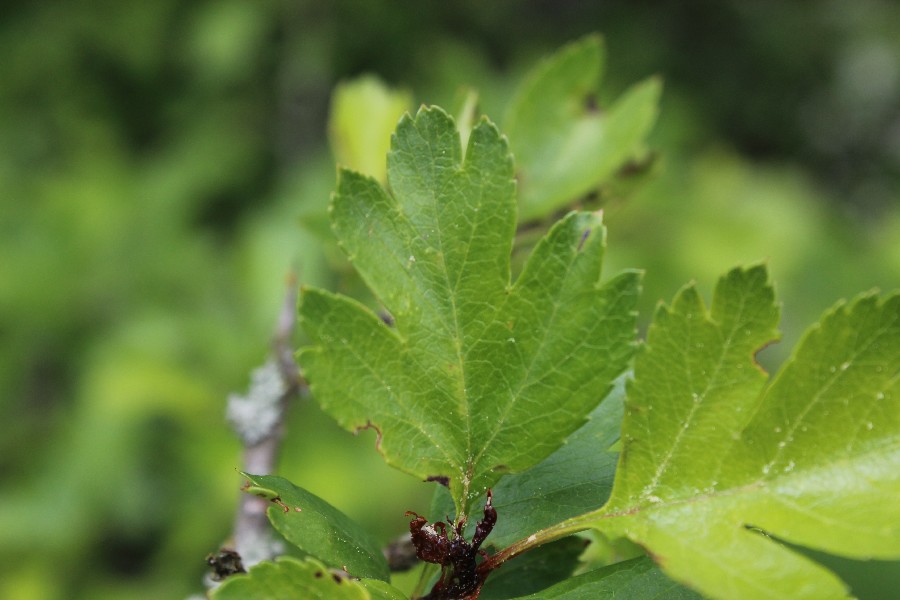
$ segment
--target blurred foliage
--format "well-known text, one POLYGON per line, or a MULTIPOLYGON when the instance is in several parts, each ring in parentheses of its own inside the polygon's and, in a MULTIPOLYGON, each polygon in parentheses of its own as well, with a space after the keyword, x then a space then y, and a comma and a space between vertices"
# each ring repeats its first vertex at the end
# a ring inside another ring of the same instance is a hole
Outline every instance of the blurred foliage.
MULTIPOLYGON (((816 4, 696 0, 675 4, 549 0, 437 3, 338 0, 331 2, 268 0, 116 2, 11 0, 0 10, 0 299, 0 597, 16 599, 182 597, 200 589, 205 556, 227 537, 238 493, 239 446, 224 424, 224 398, 246 385, 251 369, 264 359, 288 270, 294 264, 305 283, 351 293, 359 289, 323 223, 335 170, 325 145, 330 93, 341 80, 369 72, 414 93, 414 101, 457 106, 462 84, 478 89, 481 109, 498 119, 523 71, 549 50, 592 30, 604 33, 610 57, 601 108, 632 82, 658 72, 666 80, 659 123, 649 144, 659 159, 601 193, 610 231, 610 270, 632 265, 648 269, 641 315, 692 277, 708 290, 715 276, 734 265, 767 258, 784 307, 785 348, 833 301, 871 287, 895 288, 900 280, 900 7, 889 0, 827 1, 816 4)), ((387 540, 405 528, 404 510, 426 508, 429 488, 383 466, 368 433, 357 438, 341 433, 308 401, 293 407, 281 474, 325 498, 387 540)), ((861 598, 875 598, 900 586, 896 564, 876 570, 841 563, 861 598)), ((764 358, 771 365, 782 359, 776 346, 764 358)))

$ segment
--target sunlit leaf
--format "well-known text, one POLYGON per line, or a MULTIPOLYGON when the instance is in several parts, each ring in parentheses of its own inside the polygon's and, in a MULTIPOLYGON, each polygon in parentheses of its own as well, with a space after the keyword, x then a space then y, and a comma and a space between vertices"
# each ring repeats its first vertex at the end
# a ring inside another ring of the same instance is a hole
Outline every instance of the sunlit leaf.
POLYGON ((371 176, 383 182, 386 175, 385 155, 389 149, 390 137, 400 118, 412 105, 412 98, 408 92, 390 89, 376 77, 366 76, 339 85, 334 91, 328 125, 330 141, 338 164, 371 176))
POLYGON ((752 358, 756 351, 776 338, 777 307, 763 267, 733 271, 720 281, 708 311, 692 285, 679 292, 671 307, 660 307, 648 334, 647 350, 639 355, 628 393, 623 431, 624 444, 611 501, 587 521, 606 535, 624 535, 647 548, 668 574, 716 599, 764 598, 825 600, 848 597, 844 585, 830 572, 782 544, 779 540, 850 557, 900 558, 900 461, 900 294, 883 298, 870 294, 834 308, 809 330, 790 359, 771 383, 752 358))

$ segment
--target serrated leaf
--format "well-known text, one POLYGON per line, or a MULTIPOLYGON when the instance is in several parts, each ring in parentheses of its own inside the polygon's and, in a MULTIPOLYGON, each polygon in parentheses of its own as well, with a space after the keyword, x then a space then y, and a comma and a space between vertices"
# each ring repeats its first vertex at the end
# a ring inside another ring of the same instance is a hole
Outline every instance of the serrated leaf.
POLYGON ((900 554, 900 452, 900 294, 881 299, 871 294, 835 308, 807 332, 792 357, 769 385, 752 354, 776 337, 777 310, 763 267, 732 271, 720 281, 708 312, 692 285, 679 293, 671 307, 660 307, 648 334, 647 349, 636 359, 634 380, 629 386, 623 430, 624 446, 610 503, 587 521, 606 535, 624 535, 647 548, 668 574, 715 599, 832 599, 848 597, 844 585, 827 570, 771 538, 847 556, 895 558, 900 554))
POLYGON ((400 118, 413 105, 409 92, 390 89, 376 77, 364 76, 341 84, 335 89, 332 99, 328 127, 330 141, 337 163, 346 167, 374 177, 380 181, 385 181, 386 169, 384 157, 389 148, 390 136, 400 118))
POLYGON ((483 120, 472 129, 464 163, 458 134, 450 116, 432 107, 400 121, 389 157, 390 194, 370 178, 343 170, 332 206, 332 226, 357 270, 391 315, 392 326, 354 300, 315 290, 304 290, 300 311, 301 323, 315 345, 302 351, 299 359, 315 397, 346 429, 372 426, 380 431, 380 449, 389 463, 420 477, 447 477, 458 512, 467 510, 504 473, 526 469, 552 453, 598 403, 631 357, 638 275, 629 271, 599 285, 606 234, 598 214, 572 213, 555 225, 535 249, 514 286, 510 282, 510 254, 516 225, 512 160, 505 141, 490 121, 483 120))
POLYGON ((336 569, 344 569, 354 577, 371 578, 387 581, 389 577, 388 565, 376 540, 360 525, 324 500, 280 477, 265 475, 260 476, 243 473, 253 484, 264 492, 258 494, 270 498, 277 498, 280 502, 269 507, 267 515, 274 528, 288 541, 315 558, 336 569))
POLYGON ((322 563, 313 559, 300 560, 292 557, 281 557, 274 561, 268 561, 257 564, 246 574, 232 576, 209 594, 213 600, 295 600, 299 598, 306 600, 401 600, 405 598, 402 593, 383 582, 366 580, 358 581, 331 571, 322 563))
POLYGON ((682 600, 701 600, 701 596, 666 577, 649 558, 642 557, 588 572, 567 580, 536 594, 520 598, 520 600, 682 600))
POLYGON ((606 56, 601 37, 593 35, 567 46, 536 67, 522 85, 508 111, 504 126, 516 156, 518 168, 520 218, 525 221, 542 217, 597 189, 642 148, 641 144, 656 120, 661 86, 659 79, 652 78, 629 89, 607 110, 601 110, 594 105, 606 56))

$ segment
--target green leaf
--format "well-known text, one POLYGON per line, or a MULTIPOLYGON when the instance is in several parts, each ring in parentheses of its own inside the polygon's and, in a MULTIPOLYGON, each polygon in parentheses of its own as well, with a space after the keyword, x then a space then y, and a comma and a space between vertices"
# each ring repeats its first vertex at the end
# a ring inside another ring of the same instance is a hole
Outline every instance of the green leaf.
POLYGON ((230 577, 210 594, 213 600, 293 600, 300 598, 307 600, 401 600, 406 597, 399 591, 383 582, 367 580, 358 581, 330 570, 322 563, 313 559, 300 560, 290 557, 281 557, 274 562, 268 561, 257 564, 248 573, 230 577))
POLYGON ((390 195, 374 179, 343 170, 331 208, 333 228, 355 267, 390 314, 393 327, 354 300, 316 290, 304 290, 300 310, 301 324, 314 343, 298 357, 315 398, 348 430, 373 426, 380 431, 380 449, 389 463, 420 477, 447 477, 458 514, 462 514, 506 472, 525 470, 553 452, 605 395, 632 355, 638 274, 628 271, 603 284, 599 283, 606 236, 599 214, 572 213, 556 224, 535 249, 514 286, 510 282, 510 253, 516 224, 512 160, 505 142, 491 122, 483 120, 472 129, 464 163, 458 134, 451 118, 439 108, 421 109, 415 118, 405 117, 398 126, 389 157, 390 195))
POLYGON ((280 477, 264 475, 260 476, 243 473, 253 484, 247 491, 268 499, 279 499, 267 511, 268 518, 277 531, 288 541, 308 554, 337 569, 345 569, 351 576, 389 580, 389 569, 379 545, 364 528, 322 499, 280 477))
POLYGON ((372 600, 407 600, 408 597, 398 589, 383 581, 374 579, 362 579, 358 583, 365 588, 372 600))
POLYGON ((601 110, 595 106, 605 55, 602 39, 593 34, 566 47, 539 65, 524 82, 509 109, 504 125, 518 164, 520 218, 524 221, 540 218, 595 190, 613 177, 616 171, 637 154, 656 119, 661 86, 659 79, 652 78, 629 89, 609 109, 601 110))
POLYGON ((585 548, 586 540, 575 537, 569 537, 542 546, 504 564, 502 568, 491 573, 479 596, 479 600, 505 600, 540 591, 545 589, 569 577, 578 565, 578 559, 585 548))
POLYGON ((468 146, 468 139, 472 129, 476 123, 477 119, 480 114, 478 107, 479 96, 477 90, 467 87, 460 90, 454 103, 454 109, 452 113, 455 117, 460 136, 461 146, 464 151, 468 146))
POLYGON ((520 599, 543 600, 700 600, 701 596, 666 577, 649 558, 642 557, 588 572, 567 580, 536 594, 520 599))
POLYGON ((389 147, 391 134, 400 118, 412 104, 411 95, 407 92, 390 89, 377 78, 369 75, 338 85, 333 95, 328 127, 331 145, 337 162, 346 167, 369 175, 381 181, 385 181, 386 172, 385 155, 389 147))
POLYGON ((852 557, 900 558, 900 462, 900 294, 881 299, 871 293, 832 309, 808 332, 776 378, 767 386, 765 373, 753 361, 753 353, 776 338, 777 311, 764 267, 730 272, 717 286, 709 312, 692 285, 681 291, 671 307, 660 307, 649 330, 647 348, 636 360, 634 378, 629 386, 623 430, 624 446, 610 503, 585 520, 608 536, 624 535, 647 548, 668 574, 714 598, 832 599, 848 597, 844 585, 830 572, 776 540, 852 557))
MULTIPOLYGON (((502 548, 539 530, 564 520, 603 507, 611 492, 618 454, 608 450, 618 439, 623 412, 624 378, 620 377, 612 391, 591 414, 587 423, 567 439, 564 445, 540 463, 527 471, 506 476, 495 487, 493 505, 498 513, 498 521, 486 543, 502 548)), ((477 506, 468 522, 476 523, 479 512, 477 506)))

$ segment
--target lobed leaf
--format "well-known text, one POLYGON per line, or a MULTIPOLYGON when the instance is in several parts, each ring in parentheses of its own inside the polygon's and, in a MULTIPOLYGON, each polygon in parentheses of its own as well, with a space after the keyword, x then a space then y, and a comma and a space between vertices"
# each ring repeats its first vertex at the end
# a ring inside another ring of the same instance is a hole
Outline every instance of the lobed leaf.
POLYGON ((277 498, 280 502, 269 507, 267 515, 274 528, 288 541, 305 552, 333 568, 345 570, 354 577, 371 578, 385 581, 389 580, 389 569, 379 545, 364 528, 324 500, 280 477, 264 475, 260 476, 243 473, 258 490, 262 490, 269 499, 277 498))
POLYGON ((731 272, 718 283, 710 310, 706 309, 692 285, 679 292, 671 307, 660 307, 649 330, 647 348, 636 360, 634 378, 629 386, 623 430, 624 446, 610 503, 585 520, 607 535, 624 535, 647 548, 668 574, 713 598, 837 599, 849 597, 843 583, 829 571, 783 545, 781 541, 853 557, 900 558, 900 490, 900 293, 881 299, 873 293, 835 307, 808 331, 793 355, 770 384, 752 354, 775 338, 778 312, 762 266, 731 272))
POLYGON ((613 177, 616 171, 637 154, 643 141, 656 121, 661 85, 658 79, 652 78, 629 89, 607 111, 595 106, 605 58, 604 46, 599 36, 591 35, 564 48, 539 65, 526 79, 509 109, 504 127, 515 151, 518 168, 520 217, 524 221, 540 218, 595 190, 613 177))
POLYGON ((346 428, 376 427, 380 433, 379 448, 389 463, 422 478, 447 478, 458 514, 464 514, 504 473, 525 470, 555 451, 605 395, 632 355, 638 274, 630 271, 599 284, 606 235, 599 214, 572 213, 556 224, 535 249, 514 285, 510 281, 510 255, 515 227, 513 164, 506 142, 491 123, 484 119, 471 130, 464 160, 454 121, 439 108, 422 108, 415 117, 403 117, 394 136, 388 162, 389 193, 373 179, 343 170, 331 208, 332 227, 357 270, 390 314, 387 322, 356 301, 318 290, 304 290, 299 319, 314 345, 303 349, 299 359, 316 400, 346 428))

